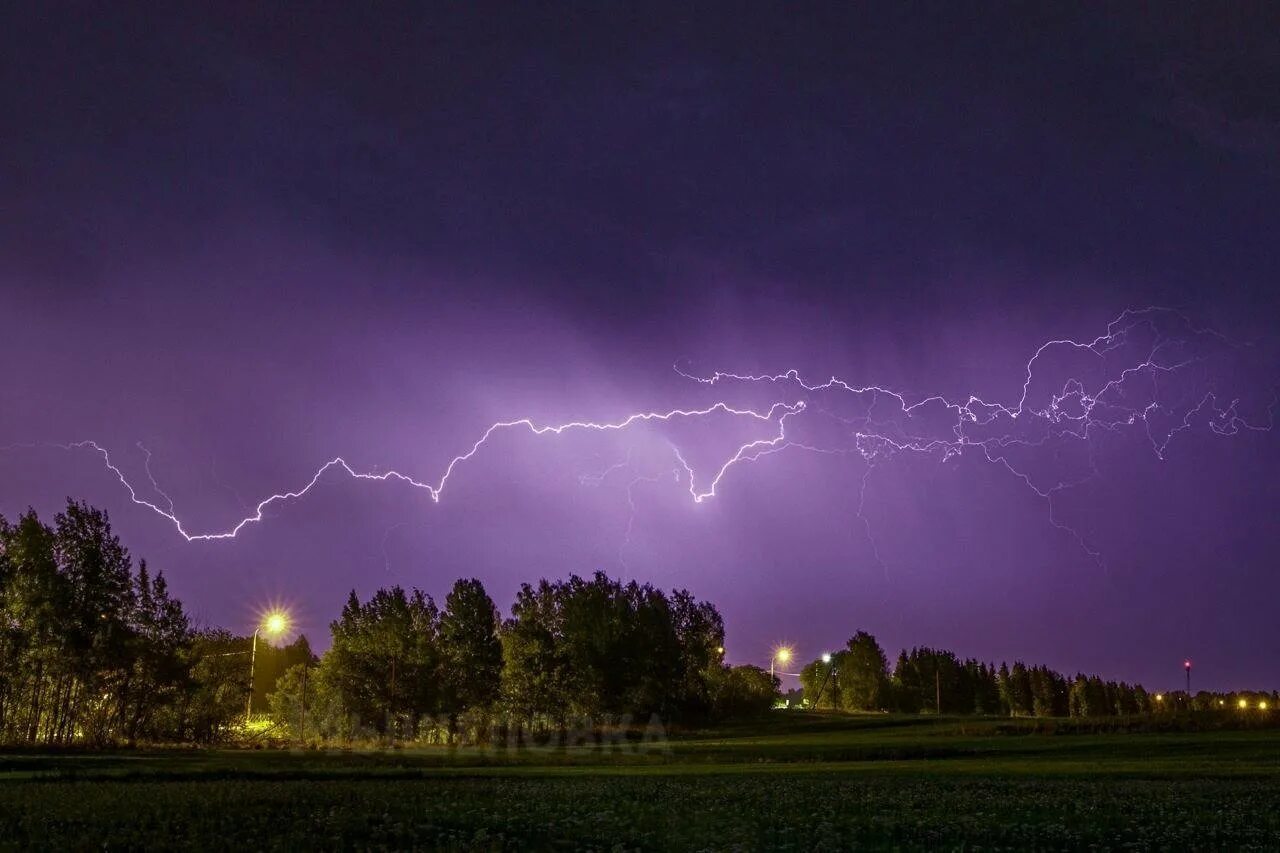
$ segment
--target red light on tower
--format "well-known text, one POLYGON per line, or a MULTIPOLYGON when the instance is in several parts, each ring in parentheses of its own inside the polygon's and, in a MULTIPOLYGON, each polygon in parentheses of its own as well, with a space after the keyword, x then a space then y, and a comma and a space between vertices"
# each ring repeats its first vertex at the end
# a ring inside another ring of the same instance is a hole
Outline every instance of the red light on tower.
POLYGON ((1184 660, 1184 665, 1186 676, 1186 689, 1188 701, 1190 701, 1191 695, 1191 675, 1192 663, 1189 659, 1184 660))

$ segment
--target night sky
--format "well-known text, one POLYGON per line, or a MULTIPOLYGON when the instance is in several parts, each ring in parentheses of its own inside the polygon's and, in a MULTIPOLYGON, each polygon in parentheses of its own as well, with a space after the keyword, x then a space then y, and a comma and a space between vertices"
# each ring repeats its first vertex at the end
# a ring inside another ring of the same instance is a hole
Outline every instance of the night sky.
POLYGON ((348 590, 415 584, 441 599, 455 577, 479 576, 505 612, 520 581, 596 571, 690 590, 722 609, 730 661, 767 664, 772 645, 789 640, 806 660, 866 628, 889 650, 920 644, 1174 688, 1190 656, 1201 688, 1275 687, 1280 681, 1280 432, 1268 432, 1280 370, 1280 14, 1274 6, 1168 6, 1157 21, 1112 5, 979 12, 970 4, 783 4, 379 5, 213 4, 218 7, 12 4, 0 16, 0 446, 0 473, 0 514, 54 513, 68 494, 105 508, 130 550, 164 572, 199 622, 247 632, 265 601, 286 601, 319 647, 348 590), (710 499, 693 501, 741 445, 777 436, 778 422, 720 411, 609 431, 501 429, 452 473, 438 504, 425 489, 327 472, 303 498, 273 503, 233 540, 187 542, 164 516, 137 504, 92 449, 53 444, 95 440, 145 499, 176 513, 190 533, 227 531, 270 494, 299 489, 335 455, 363 473, 393 470, 432 484, 498 420, 618 422, 633 413, 707 409, 718 401, 757 412, 805 401, 787 425, 792 446, 728 468, 710 499), (680 374, 784 375, 791 369, 812 386, 830 379, 964 404, 971 394, 1024 415, 975 425, 965 447, 928 411, 912 426, 888 393, 806 392, 795 380, 698 382, 680 374), (1088 394, 1151 352, 1162 366, 1188 359, 1187 370, 1137 372, 1090 415, 1083 439, 1078 398, 1061 401, 1059 422, 1032 413, 1076 377, 1088 394), (1024 399, 1028 361, 1047 340, 1095 341, 1124 310, 1168 306, 1091 354, 1064 344, 1042 353, 1024 399))

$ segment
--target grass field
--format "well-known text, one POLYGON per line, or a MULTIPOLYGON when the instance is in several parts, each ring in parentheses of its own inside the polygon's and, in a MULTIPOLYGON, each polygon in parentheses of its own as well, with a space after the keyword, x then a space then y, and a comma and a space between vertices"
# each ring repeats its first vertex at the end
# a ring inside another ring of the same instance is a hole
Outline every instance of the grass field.
POLYGON ((261 750, 175 751, 0 757, 0 849, 238 848, 243 849, 745 849, 838 850, 852 847, 944 849, 1242 849, 1280 849, 1280 730, 1131 734, 1030 733, 1005 721, 836 716, 785 713, 765 723, 682 737, 643 752, 606 750, 591 746, 507 751, 439 748, 338 752, 261 750))

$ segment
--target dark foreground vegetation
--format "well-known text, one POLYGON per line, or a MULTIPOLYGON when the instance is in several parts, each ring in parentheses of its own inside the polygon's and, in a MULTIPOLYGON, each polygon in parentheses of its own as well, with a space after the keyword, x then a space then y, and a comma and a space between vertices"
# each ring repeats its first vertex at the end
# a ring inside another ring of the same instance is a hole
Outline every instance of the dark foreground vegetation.
POLYGON ((657 850, 910 848, 915 849, 1273 849, 1280 844, 1280 733, 1275 730, 1143 733, 1089 733, 1065 720, 1051 733, 1044 722, 776 712, 758 723, 724 727, 642 748, 602 750, 590 744, 545 750, 430 747, 378 751, 222 750, 34 755, 0 758, 0 849, 242 848, 247 849, 540 849, 657 850))

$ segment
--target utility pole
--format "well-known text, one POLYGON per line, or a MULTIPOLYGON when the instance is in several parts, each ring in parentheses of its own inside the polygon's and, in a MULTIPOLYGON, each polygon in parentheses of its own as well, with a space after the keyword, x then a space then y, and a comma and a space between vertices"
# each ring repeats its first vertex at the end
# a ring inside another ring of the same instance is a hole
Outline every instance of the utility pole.
POLYGON ((245 726, 249 727, 252 717, 252 703, 255 684, 256 649, 260 633, 264 633, 267 637, 278 638, 289 629, 290 621, 287 613, 278 609, 265 614, 253 631, 251 650, 249 688, 246 704, 246 713, 245 726))
POLYGON ((1191 700, 1191 676, 1192 662, 1188 659, 1184 661, 1184 665, 1186 680, 1187 700, 1189 704, 1191 700))
POLYGON ((304 661, 301 679, 301 700, 300 727, 299 734, 300 740, 304 745, 306 741, 305 734, 306 712, 306 699, 307 677, 308 664, 304 661))
POLYGON ((394 739, 394 733, 392 727, 392 709, 395 703, 396 677, 396 658, 392 656, 390 662, 390 691, 388 695, 388 701, 384 711, 385 715, 385 722, 387 731, 394 739))
POLYGON ((253 635, 251 649, 251 661, 250 668, 249 689, 246 704, 246 727, 250 724, 252 715, 252 703, 255 681, 256 647, 260 628, 255 628, 253 635))
POLYGON ((823 654, 823 662, 827 664, 827 674, 814 699, 814 708, 816 709, 826 687, 836 673, 836 670, 830 654, 823 654))

